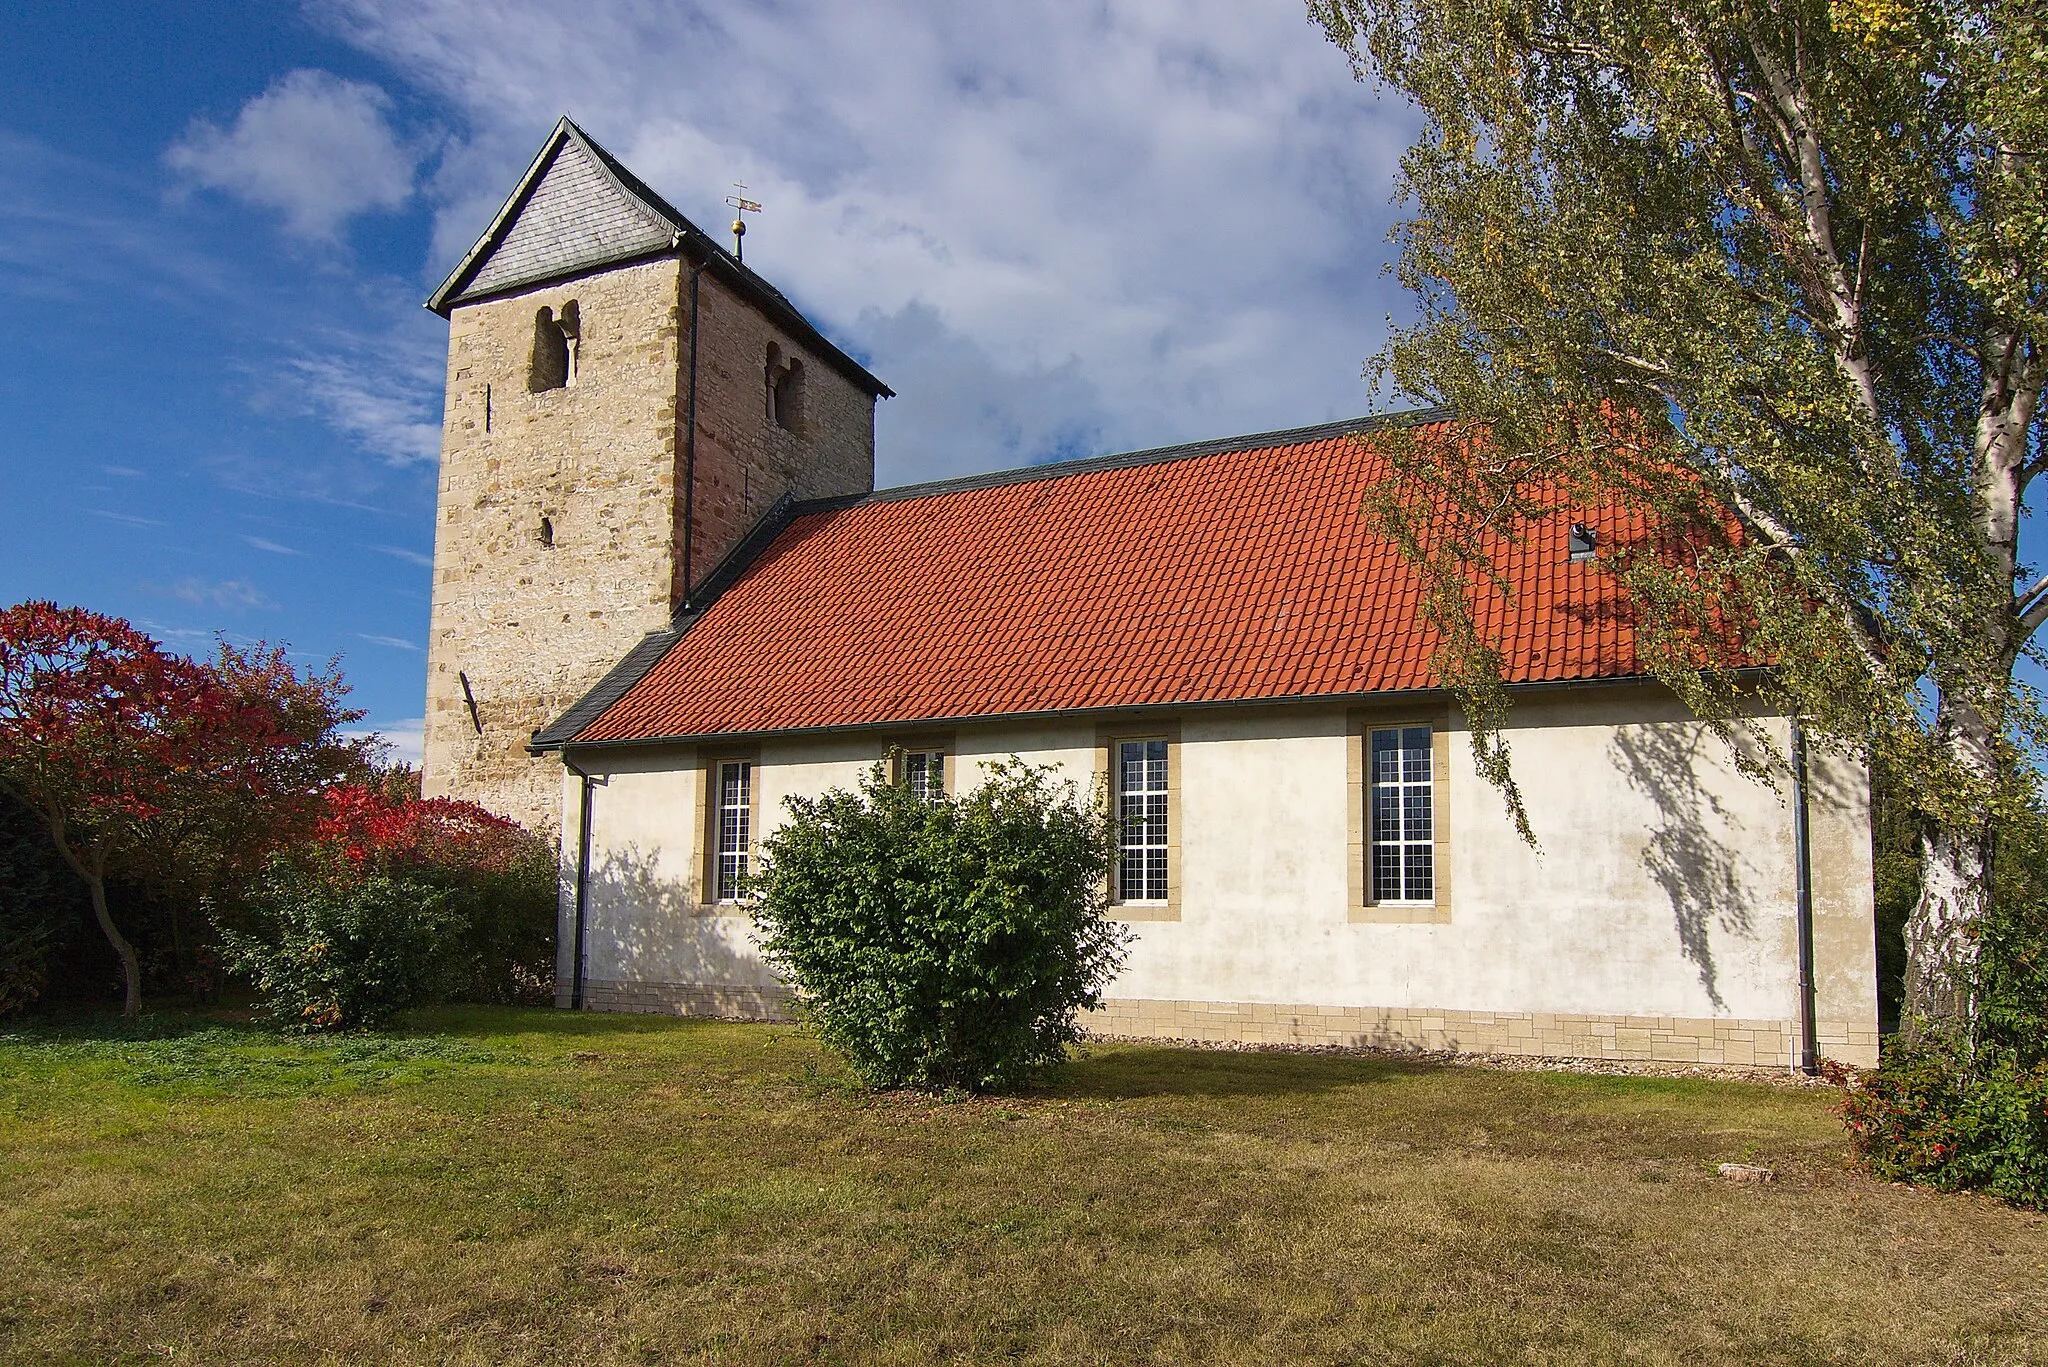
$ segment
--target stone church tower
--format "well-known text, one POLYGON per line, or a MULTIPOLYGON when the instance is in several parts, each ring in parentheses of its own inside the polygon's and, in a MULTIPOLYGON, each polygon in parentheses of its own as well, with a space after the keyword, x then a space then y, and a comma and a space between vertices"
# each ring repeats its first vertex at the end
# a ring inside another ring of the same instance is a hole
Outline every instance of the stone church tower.
POLYGON ((873 405, 892 391, 810 326, 784 296, 663 201, 565 117, 556 127, 486 232, 427 303, 451 323, 436 528, 423 761, 425 794, 469 799, 539 830, 560 824, 561 765, 528 755, 532 734, 568 709, 648 633, 664 629, 744 537, 783 501, 866 493, 874 483, 873 405))

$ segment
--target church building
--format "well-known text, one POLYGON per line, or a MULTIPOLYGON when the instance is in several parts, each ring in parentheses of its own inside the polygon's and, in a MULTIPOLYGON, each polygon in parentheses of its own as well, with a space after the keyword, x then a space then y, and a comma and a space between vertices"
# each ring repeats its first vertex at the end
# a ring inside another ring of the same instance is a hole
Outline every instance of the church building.
MULTIPOLYGON (((1515 592, 1496 612, 1515 704, 1508 734, 1537 846, 1527 845, 1474 765, 1464 718, 1434 679, 1419 577, 1360 507, 1385 468, 1374 433, 1453 421, 1437 412, 1328 424, 875 490, 874 403, 892 392, 756 274, 564 118, 484 234, 428 303, 451 323, 423 763, 427 794, 464 797, 562 837, 558 1005, 775 1019, 790 1001, 756 951, 741 889, 788 797, 853 786, 878 761, 919 790, 958 793, 1012 754, 1105 790, 1122 823, 1110 912, 1134 928, 1129 962, 1089 1027, 1108 1034, 1789 1066, 1808 1054, 1874 1064, 1878 1033, 1867 774, 1855 763, 1816 753, 1805 782, 1769 786, 1742 773, 1724 743, 1648 675, 1598 548, 1621 527, 1545 525, 1505 561, 1515 592)), ((1790 752, 1789 719, 1761 723, 1790 752)))

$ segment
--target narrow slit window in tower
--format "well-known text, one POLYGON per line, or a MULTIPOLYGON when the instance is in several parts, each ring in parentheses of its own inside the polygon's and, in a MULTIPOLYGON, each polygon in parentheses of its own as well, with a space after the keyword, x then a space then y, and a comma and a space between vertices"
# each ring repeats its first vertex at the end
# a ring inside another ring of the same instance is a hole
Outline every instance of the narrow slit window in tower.
POLYGON ((564 337, 565 367, 565 386, 574 387, 578 380, 580 341, 580 308, 577 301, 571 300, 564 304, 559 316, 558 325, 564 337))

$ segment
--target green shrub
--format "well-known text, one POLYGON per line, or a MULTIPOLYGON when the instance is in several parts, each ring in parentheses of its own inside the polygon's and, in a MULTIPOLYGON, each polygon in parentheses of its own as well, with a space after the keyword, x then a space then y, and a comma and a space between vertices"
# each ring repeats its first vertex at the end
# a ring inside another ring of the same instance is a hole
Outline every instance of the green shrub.
POLYGON ((530 844, 511 867, 490 870, 422 869, 411 876, 442 891, 463 927, 460 951, 467 975, 454 991, 456 999, 500 1005, 548 1005, 553 1002, 557 922, 557 861, 553 850, 538 837, 526 836, 530 844))
POLYGON ((1844 1077, 1845 1090, 1840 1109, 1857 1150, 1873 1175, 1947 1190, 1980 1189, 2020 1206, 2048 1209, 2048 1062, 2024 1060, 2015 1050, 1995 1045, 1980 1046, 1973 1057, 1961 1046, 1945 1043, 1916 1045, 1890 1044, 1879 1069, 1858 1078, 1844 1077))
MULTIPOLYGON (((2041 886, 2043 857, 2039 832, 2030 832, 2028 883, 2015 896, 2001 886, 1980 943, 1977 1035, 1981 1040, 2015 1053, 2024 1064, 2048 1059, 2048 887, 2041 886)), ((2018 862, 2007 855, 2011 840, 1999 850, 2002 863, 2018 862)))
POLYGON ((444 999, 465 982, 471 966, 463 947, 466 925, 445 890, 422 881, 373 871, 359 877, 337 877, 332 869, 304 866, 282 856, 272 861, 249 900, 249 912, 260 928, 255 933, 223 932, 229 965, 253 979, 271 1019, 281 1027, 308 1032, 375 1027, 403 1009, 444 999))
POLYGON ((451 952, 462 959, 460 997, 500 1004, 544 1004, 552 1001, 556 927, 557 863, 553 844, 514 823, 465 801, 417 798, 416 794, 381 790, 364 785, 343 785, 326 792, 327 815, 318 823, 316 838, 295 852, 300 864, 318 864, 340 878, 359 878, 380 874, 439 890, 464 930, 451 952))
MULTIPOLYGON (((2001 823, 1998 833, 1991 914, 1982 927, 1973 996, 1977 1010, 1968 1035, 1914 1044, 1888 1040, 1879 1069, 1859 1077, 1837 1070, 1846 1090, 1840 1108, 1858 1153, 1874 1175, 1945 1189, 1980 1189, 2022 1206, 2048 1209, 2048 813, 2033 804, 2001 823)), ((1879 771, 1873 789, 1881 991, 1895 1001, 1904 964, 1903 926, 1919 893, 1919 829, 1912 811, 1879 771)))
POLYGON ((10 797, 0 793, 0 1018, 24 1009, 41 995, 48 982, 51 951, 89 913, 84 886, 60 859, 39 819, 10 797))
POLYGON ((1122 964, 1128 932, 1104 916, 1104 892, 1114 844, 1102 803, 1084 804, 1070 786, 1014 758, 990 769, 985 783, 965 798, 924 799, 872 769, 856 791, 788 799, 789 823, 763 841, 763 870, 750 882, 762 950, 796 992, 805 1021, 871 1085, 1001 1090, 1061 1061, 1077 1036, 1076 1013, 1099 1004, 1101 991, 1122 964))
POLYGON ((2017 830, 2002 851, 1999 896, 1980 943, 1976 992, 1978 1011, 1969 1037, 1939 1037, 1916 1044, 1888 1040, 1879 1068, 1858 1078, 1839 1072, 1845 1090, 1840 1109, 1858 1153, 1873 1175, 1948 1190, 1979 1189, 2023 1207, 2048 1208, 2048 920, 2043 917, 2042 843, 2038 829, 2017 830))

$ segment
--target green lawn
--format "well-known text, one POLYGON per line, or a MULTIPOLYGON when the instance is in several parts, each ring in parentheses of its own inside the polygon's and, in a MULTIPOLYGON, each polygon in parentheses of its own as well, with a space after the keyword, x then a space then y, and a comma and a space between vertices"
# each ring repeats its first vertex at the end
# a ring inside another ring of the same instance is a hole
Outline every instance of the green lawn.
POLYGON ((956 1101, 862 1094, 796 1029, 467 1009, 417 1019, 411 1032, 338 1043, 300 1043, 191 1018, 160 1019, 129 1040, 106 1024, 0 1035, 0 1362, 668 1363, 673 1362, 2048 1362, 2048 1220, 1988 1202, 1883 1186, 1851 1173, 1828 1093, 1745 1084, 1484 1071, 1327 1056, 1097 1046, 1051 1089, 1024 1098, 956 1101), (1712 1164, 1745 1158, 1780 1170, 1775 1186, 1733 1186, 1712 1164))

